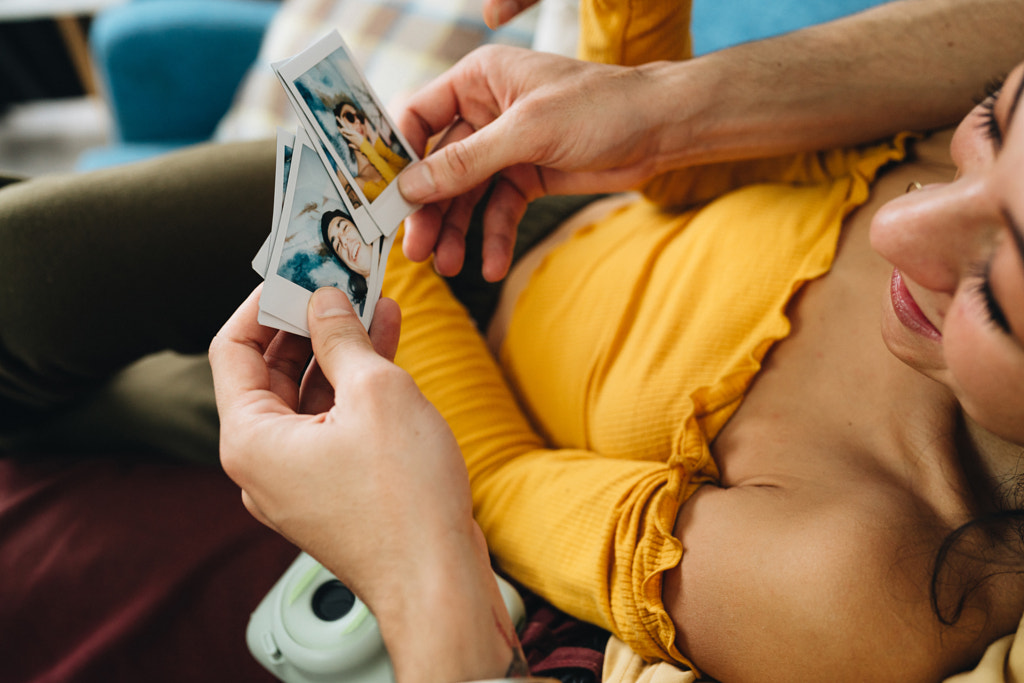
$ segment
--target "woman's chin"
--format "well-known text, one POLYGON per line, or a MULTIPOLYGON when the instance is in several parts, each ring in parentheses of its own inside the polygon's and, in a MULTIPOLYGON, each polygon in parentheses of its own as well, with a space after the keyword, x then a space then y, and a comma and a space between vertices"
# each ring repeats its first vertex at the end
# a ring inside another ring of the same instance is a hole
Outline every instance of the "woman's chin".
POLYGON ((940 381, 941 374, 945 367, 943 358, 941 342, 926 337, 910 329, 902 323, 890 305, 885 305, 881 321, 881 334, 883 342, 890 352, 899 360, 911 368, 930 378, 940 381))

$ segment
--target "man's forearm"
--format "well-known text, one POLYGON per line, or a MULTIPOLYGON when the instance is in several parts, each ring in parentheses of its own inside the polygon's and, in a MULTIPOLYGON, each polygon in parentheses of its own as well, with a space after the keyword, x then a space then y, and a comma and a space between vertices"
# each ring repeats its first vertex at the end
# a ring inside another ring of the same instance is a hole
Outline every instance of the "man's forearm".
POLYGON ((898 0, 861 13, 771 39, 745 44, 682 63, 650 65, 651 75, 662 84, 659 107, 679 113, 664 126, 663 168, 846 145, 872 140, 906 129, 922 130, 950 125, 960 120, 983 92, 985 82, 1006 73, 1024 58, 1024 0, 898 0))

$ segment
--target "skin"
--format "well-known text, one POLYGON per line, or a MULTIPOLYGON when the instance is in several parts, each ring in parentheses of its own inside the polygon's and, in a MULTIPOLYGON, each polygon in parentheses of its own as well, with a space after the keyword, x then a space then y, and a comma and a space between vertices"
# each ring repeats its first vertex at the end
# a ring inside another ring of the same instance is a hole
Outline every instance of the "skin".
POLYGON ((372 264, 372 251, 369 246, 364 243, 354 224, 345 218, 338 216, 331 220, 328 226, 327 233, 333 250, 342 261, 355 272, 369 278, 372 264))
POLYGON ((367 126, 364 118, 360 118, 361 113, 351 105, 344 104, 335 120, 344 137, 357 145, 372 133, 372 129, 367 126), (349 122, 347 115, 351 115, 354 120, 349 122))
POLYGON ((1002 139, 994 139, 983 133, 987 126, 984 107, 977 108, 955 132, 950 153, 959 171, 955 182, 933 184, 887 205, 875 218, 871 232, 872 245, 899 268, 910 294, 941 337, 910 333, 892 313, 883 320, 883 335, 889 350, 912 367, 947 386, 980 426, 1019 443, 1024 442, 1024 419, 1019 388, 1024 386, 1024 247, 1021 230, 1024 207, 1020 178, 1024 163, 1024 126, 1014 114, 1021 97, 1021 68, 1011 73, 992 109, 1002 139), (991 321, 979 288, 987 269, 993 297, 1009 322, 1009 334, 991 321))

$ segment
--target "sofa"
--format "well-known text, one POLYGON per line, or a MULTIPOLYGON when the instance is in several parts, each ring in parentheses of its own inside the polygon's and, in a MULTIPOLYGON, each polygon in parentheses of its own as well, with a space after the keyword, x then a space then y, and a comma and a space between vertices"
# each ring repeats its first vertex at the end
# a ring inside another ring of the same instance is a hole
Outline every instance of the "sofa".
MULTIPOLYGON (((101 11, 90 28, 90 47, 99 83, 112 115, 111 144, 85 152, 78 165, 83 170, 123 163, 211 139, 224 141, 273 135, 274 126, 291 123, 268 64, 293 54, 334 25, 338 27, 385 102, 435 76, 472 48, 491 41, 572 54, 575 44, 573 0, 544 0, 539 6, 497 32, 488 30, 481 17, 478 0, 134 0, 101 11)), ((694 0, 692 14, 694 52, 699 55, 739 43, 783 33, 855 12, 887 0, 833 0, 827 3, 786 0, 768 3, 753 0, 694 0)))

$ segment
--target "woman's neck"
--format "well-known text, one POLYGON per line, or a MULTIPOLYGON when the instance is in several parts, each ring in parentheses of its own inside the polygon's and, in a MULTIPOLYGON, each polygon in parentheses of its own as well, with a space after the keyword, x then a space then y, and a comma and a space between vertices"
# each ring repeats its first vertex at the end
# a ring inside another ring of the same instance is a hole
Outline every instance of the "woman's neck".
POLYGON ((1024 508, 1024 447, 1001 438, 986 429, 963 413, 958 434, 958 441, 965 468, 983 508, 993 510, 1012 510, 1024 508))

